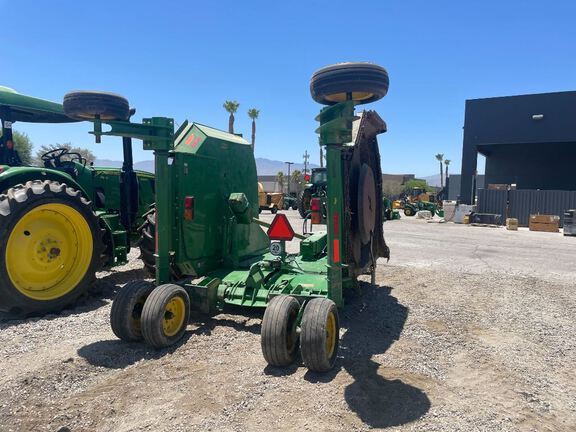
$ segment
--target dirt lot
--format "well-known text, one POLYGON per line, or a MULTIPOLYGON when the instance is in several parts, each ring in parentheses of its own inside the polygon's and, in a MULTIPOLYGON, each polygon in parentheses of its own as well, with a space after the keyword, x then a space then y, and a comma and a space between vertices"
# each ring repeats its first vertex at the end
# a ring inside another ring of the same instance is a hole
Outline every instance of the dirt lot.
MULTIPOLYGON (((430 223, 405 219, 385 223, 386 238, 392 250, 392 260, 379 264, 378 287, 363 285, 361 293, 353 294, 341 314, 342 327, 341 346, 335 371, 324 375, 309 373, 301 364, 285 369, 267 367, 260 353, 260 316, 235 310, 212 318, 195 316, 182 343, 171 349, 157 352, 139 344, 126 344, 116 340, 108 325, 111 299, 124 282, 145 276, 133 251, 133 262, 118 271, 99 275, 104 298, 92 298, 63 314, 21 321, 0 321, 0 431, 268 431, 275 430, 348 431, 387 427, 391 430, 460 431, 576 431, 576 238, 553 234, 430 223)), ((301 221, 290 212, 299 229, 301 221)))

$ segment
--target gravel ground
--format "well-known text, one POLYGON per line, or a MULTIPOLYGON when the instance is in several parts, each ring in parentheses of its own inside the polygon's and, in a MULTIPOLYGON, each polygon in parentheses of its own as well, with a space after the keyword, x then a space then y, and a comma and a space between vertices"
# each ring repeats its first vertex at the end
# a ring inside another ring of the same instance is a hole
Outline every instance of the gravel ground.
MULTIPOLYGON (((328 374, 312 374, 300 362, 288 368, 267 367, 260 352, 260 314, 235 310, 213 317, 195 316, 182 342, 168 350, 154 351, 141 344, 127 344, 116 340, 109 326, 110 301, 127 280, 146 277, 134 250, 129 264, 113 272, 99 274, 98 284, 104 295, 91 298, 61 314, 25 320, 0 322, 0 431, 268 431, 272 430, 351 431, 378 428, 425 431, 576 431, 576 324, 575 273, 576 239, 554 234, 429 223, 408 218, 385 223, 386 237, 392 251, 392 259, 378 266, 377 288, 364 284, 347 299, 347 305, 341 312, 341 345, 336 368, 328 374)), ((294 212, 288 212, 296 228, 302 225, 294 212)))

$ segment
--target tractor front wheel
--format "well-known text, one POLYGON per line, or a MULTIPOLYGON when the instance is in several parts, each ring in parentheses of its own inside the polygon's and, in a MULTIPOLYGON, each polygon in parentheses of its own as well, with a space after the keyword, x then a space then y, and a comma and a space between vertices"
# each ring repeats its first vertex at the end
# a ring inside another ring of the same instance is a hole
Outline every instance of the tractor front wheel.
POLYGON ((411 217, 409 216, 414 216, 415 213, 413 209, 409 207, 405 207, 404 210, 405 217, 406 216, 411 217))
MULTIPOLYGON (((155 254, 156 246, 156 242, 155 238, 156 234, 156 215, 155 208, 153 208, 143 215, 144 222, 138 229, 140 236, 138 243, 140 250, 140 258, 143 262, 145 269, 149 272, 151 276, 155 276, 156 270, 155 266, 156 264, 155 254)), ((170 270, 175 279, 181 279, 181 274, 174 265, 171 265, 170 270)))
POLYGON ((293 297, 285 295, 280 295, 271 299, 266 308, 262 322, 261 340, 261 344, 263 355, 268 364, 275 366, 286 366, 292 363, 295 359, 298 349, 297 319, 300 306, 299 302, 293 297))
POLYGON ((113 301, 110 316, 111 327, 115 335, 120 339, 127 342, 134 342, 142 339, 141 324, 141 317, 144 305, 146 300, 154 288, 154 284, 150 282, 142 280, 135 280, 127 283, 119 292, 113 301))
POLYGON ((300 346, 302 358, 304 363, 309 370, 316 372, 325 372, 333 368, 337 355, 339 343, 339 332, 340 328, 337 308, 335 304, 332 300, 325 298, 314 298, 306 306, 302 318, 300 340, 300 346))
POLYGON ((89 201, 82 197, 79 191, 57 182, 36 180, 10 188, 6 194, 0 195, 0 276, 0 311, 6 312, 11 316, 19 317, 58 311, 71 304, 88 290, 100 265, 100 255, 103 249, 98 218, 93 212, 89 201))
POLYGON ((297 208, 300 215, 302 219, 306 218, 307 215, 310 210, 311 194, 311 192, 307 190, 303 190, 305 191, 300 192, 298 200, 297 208))
POLYGON ((189 320, 190 312, 190 300, 188 294, 182 287, 172 284, 166 284, 158 287, 153 290, 145 301, 141 317, 141 329, 144 340, 149 344, 155 348, 164 348, 174 344, 181 339, 185 332, 189 320))

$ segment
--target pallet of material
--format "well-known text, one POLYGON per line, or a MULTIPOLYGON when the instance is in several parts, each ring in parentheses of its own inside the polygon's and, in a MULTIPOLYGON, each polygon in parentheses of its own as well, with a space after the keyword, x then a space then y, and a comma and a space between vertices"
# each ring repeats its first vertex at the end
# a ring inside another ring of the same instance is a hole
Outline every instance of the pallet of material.
POLYGON ((477 223, 470 223, 471 226, 482 227, 498 228, 499 226, 495 224, 477 223))
POLYGON ((518 219, 516 218, 507 218, 506 221, 506 226, 507 230, 519 231, 518 230, 518 219))
POLYGON ((560 217, 556 215, 530 215, 529 222, 529 231, 552 232, 559 232, 559 227, 560 217))

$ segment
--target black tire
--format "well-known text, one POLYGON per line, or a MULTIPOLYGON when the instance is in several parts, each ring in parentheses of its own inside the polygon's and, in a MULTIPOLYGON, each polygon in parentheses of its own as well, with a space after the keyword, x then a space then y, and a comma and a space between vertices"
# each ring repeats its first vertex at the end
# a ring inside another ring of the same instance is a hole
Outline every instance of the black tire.
POLYGON ((101 265, 101 254, 104 250, 98 218, 92 210, 91 202, 84 198, 79 191, 59 182, 34 180, 8 189, 6 194, 0 196, 0 310, 13 317, 22 317, 59 311, 72 304, 81 296, 87 293, 95 278, 95 273, 101 265), (84 267, 83 273, 73 274, 79 266, 84 267), (9 244, 15 242, 19 247, 8 250, 9 244), (41 229, 37 227, 37 220, 42 220, 44 225, 41 229), (18 273, 21 268, 30 269, 27 274, 18 273), (62 227, 72 227, 71 231, 65 232, 62 227), (45 288, 37 285, 53 283, 45 288), (71 239, 67 237, 72 233, 77 236, 71 239), (24 255, 13 255, 25 250, 24 255), (13 277, 9 273, 9 266, 12 270, 13 277), (81 229, 85 237, 76 230, 81 229))
POLYGON ((290 364, 295 360, 298 350, 298 337, 296 323, 300 306, 297 300, 293 297, 285 295, 280 295, 271 299, 267 306, 262 320, 261 345, 263 355, 268 364, 275 366, 286 366, 290 364))
POLYGON ((128 120, 130 116, 130 109, 127 99, 117 94, 105 92, 91 91, 76 91, 65 94, 63 102, 63 106, 65 114, 73 119, 86 120, 92 120, 98 117, 102 120, 128 120))
MULTIPOLYGON (((155 254, 156 246, 155 242, 156 224, 156 217, 155 208, 152 208, 143 215, 144 223, 137 229, 140 236, 138 242, 138 246, 140 250, 140 254, 139 258, 143 261, 144 266, 151 276, 155 276, 156 271, 155 264, 155 254)), ((171 265, 171 273, 174 277, 174 279, 180 279, 182 275, 175 266, 171 265)))
POLYGON ((149 273, 153 276, 155 275, 155 238, 156 224, 155 209, 151 209, 143 216, 144 222, 138 230, 140 237, 138 244, 141 253, 139 258, 143 261, 144 266, 149 273))
POLYGON ((295 211, 296 210, 298 209, 298 205, 296 204, 295 204, 290 208, 295 211))
POLYGON ((298 199, 298 203, 297 208, 300 215, 302 219, 306 218, 306 217, 310 210, 310 206, 311 192, 308 190, 304 190, 299 194, 298 199))
POLYGON ((188 294, 182 287, 172 284, 165 284, 154 289, 148 297, 143 308, 141 318, 141 329, 144 340, 153 347, 158 349, 167 347, 175 343, 183 337, 190 317, 190 300, 188 294), (173 300, 183 304, 182 316, 170 312, 169 305, 173 300), (176 326, 174 333, 168 333, 165 329, 164 324, 170 322, 174 319, 176 326))
POLYGON ((278 212, 278 208, 275 206, 273 206, 270 210, 272 214, 276 214, 278 212))
POLYGON ((414 216, 415 212, 410 207, 406 207, 405 206, 404 211, 405 216, 411 217, 409 216, 414 216))
POLYGON ((347 63, 340 63, 322 68, 314 73, 310 82, 310 92, 313 99, 317 102, 324 105, 332 105, 345 100, 349 92, 353 100, 360 104, 368 103, 376 101, 380 99, 386 95, 389 87, 389 79, 387 71, 383 68, 375 64, 360 62, 354 63, 351 62, 347 63))
POLYGON ((118 293, 113 301, 110 316, 110 321, 112 330, 117 337, 122 340, 128 342, 135 342, 143 339, 141 328, 141 317, 143 308, 146 300, 154 288, 154 283, 142 280, 135 280, 127 283, 118 293))
POLYGON ((314 298, 306 306, 303 313, 301 325, 300 344, 301 353, 304 364, 310 370, 316 372, 325 372, 332 369, 336 360, 339 342, 339 323, 337 307, 332 300, 325 298, 314 298), (334 331, 332 335, 332 348, 330 351, 327 347, 328 330, 329 326, 328 321, 331 315, 334 320, 334 331))

